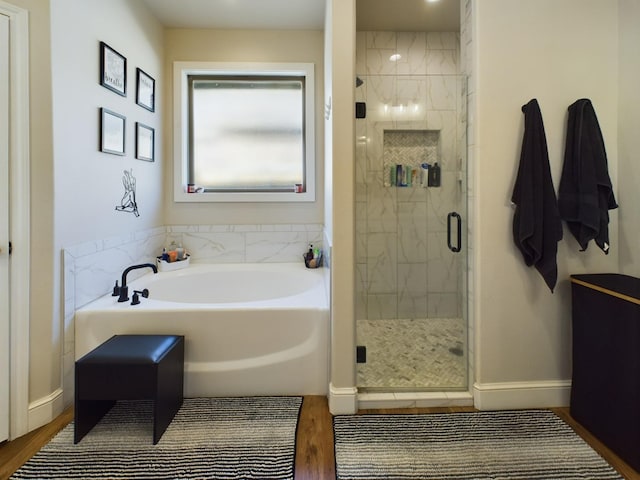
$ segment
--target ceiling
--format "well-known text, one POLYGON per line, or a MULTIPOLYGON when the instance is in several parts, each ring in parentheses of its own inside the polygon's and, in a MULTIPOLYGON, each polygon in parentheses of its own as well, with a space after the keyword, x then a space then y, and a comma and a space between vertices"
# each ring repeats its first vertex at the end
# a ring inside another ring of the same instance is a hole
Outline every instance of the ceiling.
MULTIPOLYGON (((178 28, 256 29, 324 29, 325 0, 142 0, 164 26, 178 28)), ((460 22, 460 0, 441 0, 432 4, 424 0, 356 0, 357 30, 422 31, 458 31, 460 22)))
POLYGON ((460 31, 460 0, 441 0, 437 2, 428 2, 424 0, 356 0, 356 20, 357 30, 417 31, 460 31))

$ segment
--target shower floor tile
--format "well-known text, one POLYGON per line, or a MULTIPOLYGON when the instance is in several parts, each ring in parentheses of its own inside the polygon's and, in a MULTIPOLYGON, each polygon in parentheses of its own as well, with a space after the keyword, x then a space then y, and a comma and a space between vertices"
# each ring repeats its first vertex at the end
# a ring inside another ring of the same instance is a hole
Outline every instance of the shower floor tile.
POLYGON ((357 345, 366 345, 367 353, 366 363, 357 363, 357 377, 358 387, 369 390, 424 390, 467 389, 467 363, 466 330, 463 319, 455 318, 420 319, 357 320, 357 345))

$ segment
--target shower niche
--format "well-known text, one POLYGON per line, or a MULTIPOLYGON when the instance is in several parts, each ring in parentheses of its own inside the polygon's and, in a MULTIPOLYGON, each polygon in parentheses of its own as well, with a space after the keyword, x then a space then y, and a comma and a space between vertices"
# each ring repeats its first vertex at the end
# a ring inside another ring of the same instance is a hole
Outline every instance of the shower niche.
POLYGON ((385 186, 392 187, 435 187, 440 186, 440 172, 438 148, 439 144, 439 131, 423 130, 383 130, 383 170, 385 177, 383 181, 385 186), (437 171, 437 175, 432 174, 437 171))
POLYGON ((467 363, 468 355, 466 301, 466 249, 449 249, 450 215, 453 211, 464 219, 466 208, 466 79, 457 73, 458 34, 454 32, 435 33, 358 31, 357 35, 356 72, 359 79, 355 86, 356 101, 366 103, 366 118, 356 118, 356 201, 357 345, 366 347, 366 363, 357 363, 357 383, 360 391, 430 391, 467 390, 467 363), (428 182, 433 166, 437 172, 437 181, 428 182), (404 61, 391 61, 397 52, 404 61))

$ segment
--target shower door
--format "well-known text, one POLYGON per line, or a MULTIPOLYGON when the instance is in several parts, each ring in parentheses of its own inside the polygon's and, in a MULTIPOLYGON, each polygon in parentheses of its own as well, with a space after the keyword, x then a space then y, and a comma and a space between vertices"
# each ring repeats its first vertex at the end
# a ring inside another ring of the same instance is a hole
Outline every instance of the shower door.
POLYGON ((9 429, 10 346, 9 271, 9 254, 8 249, 9 239, 9 101, 9 20, 5 15, 0 14, 0 193, 0 334, 0 442, 8 439, 9 429))
MULTIPOLYGON (((381 34, 387 47, 392 41, 391 32, 357 32, 367 47, 358 49, 367 59, 357 61, 356 99, 360 104, 359 112, 367 112, 356 119, 356 243, 357 281, 357 381, 359 390, 410 391, 468 390, 466 207, 467 203, 466 130, 466 78, 454 73, 426 74, 404 73, 400 66, 375 73, 373 64, 385 55, 374 48, 381 34)), ((400 45, 410 32, 396 34, 396 45, 400 45)))

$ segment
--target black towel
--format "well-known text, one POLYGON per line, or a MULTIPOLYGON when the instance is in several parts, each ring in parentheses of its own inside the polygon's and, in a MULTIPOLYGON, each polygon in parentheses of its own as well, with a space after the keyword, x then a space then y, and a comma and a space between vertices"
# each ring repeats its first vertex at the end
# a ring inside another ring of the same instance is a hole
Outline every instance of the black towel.
POLYGON ((561 218, 566 221, 569 229, 578 242, 582 251, 586 250, 589 241, 593 239, 604 252, 608 254, 609 246, 608 224, 609 220, 608 210, 617 208, 609 175, 604 141, 594 109, 589 99, 579 99, 569 107, 564 163, 558 194, 558 201, 561 218))
POLYGON ((534 265, 552 292, 557 282, 557 244, 562 238, 562 225, 550 170, 546 138, 542 117, 537 100, 533 99, 522 107, 525 121, 520 163, 511 201, 516 205, 513 221, 513 234, 515 243, 521 252, 527 266, 534 265))

